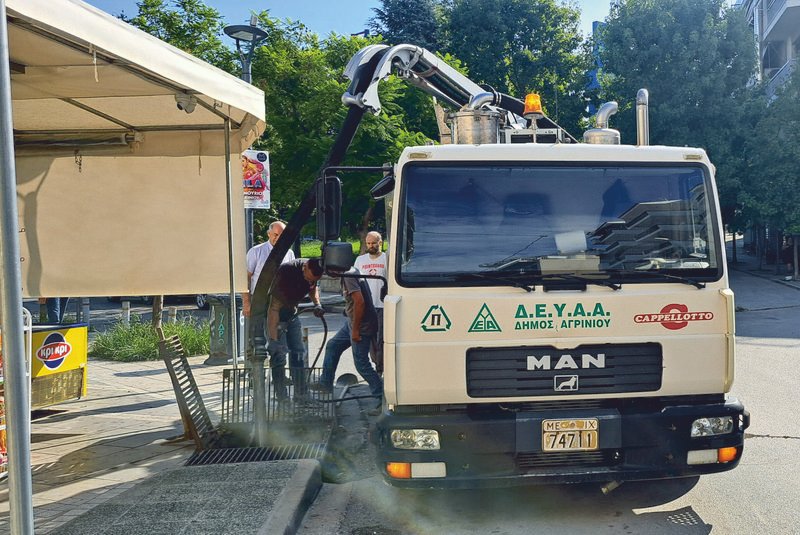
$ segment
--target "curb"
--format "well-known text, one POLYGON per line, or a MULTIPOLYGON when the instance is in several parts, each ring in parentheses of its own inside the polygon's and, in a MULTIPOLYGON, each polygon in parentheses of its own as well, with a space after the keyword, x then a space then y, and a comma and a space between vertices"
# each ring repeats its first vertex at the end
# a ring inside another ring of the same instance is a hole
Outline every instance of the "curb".
POLYGON ((258 535, 294 535, 300 526, 303 518, 313 502, 322 486, 321 469, 319 461, 307 459, 297 460, 297 468, 278 498, 267 521, 258 531, 258 535))

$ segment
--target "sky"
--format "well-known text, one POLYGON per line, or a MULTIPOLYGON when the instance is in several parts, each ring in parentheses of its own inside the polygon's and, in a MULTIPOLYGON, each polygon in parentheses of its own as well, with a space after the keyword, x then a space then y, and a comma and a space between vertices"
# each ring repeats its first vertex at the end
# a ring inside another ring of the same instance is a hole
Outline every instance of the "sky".
MULTIPOLYGON (((249 22, 250 12, 268 10, 271 16, 281 19, 288 18, 302 22, 310 29, 322 37, 326 37, 332 31, 345 35, 362 31, 367 27, 366 22, 375 14, 371 9, 381 4, 377 0, 205 0, 204 3, 218 10, 228 24, 240 24, 249 22)), ((591 33, 592 20, 603 20, 608 13, 610 2, 606 0, 580 0, 576 2, 582 11, 581 30, 585 37, 591 33)), ((128 16, 133 16, 137 13, 136 0, 83 0, 115 16, 123 12, 128 16)))

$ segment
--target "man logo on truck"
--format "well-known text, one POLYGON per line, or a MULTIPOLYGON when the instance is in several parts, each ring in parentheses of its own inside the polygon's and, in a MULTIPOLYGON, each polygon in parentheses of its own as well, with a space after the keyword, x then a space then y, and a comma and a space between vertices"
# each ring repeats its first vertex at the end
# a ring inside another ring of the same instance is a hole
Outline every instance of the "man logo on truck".
POLYGON ((554 377, 554 391, 577 391, 579 387, 578 388, 578 383, 579 379, 577 375, 558 375, 554 377))
POLYGON ((583 353, 580 358, 580 365, 572 355, 568 354, 562 354, 554 366, 551 366, 551 355, 543 355, 539 357, 532 355, 527 356, 527 369, 531 371, 540 370, 576 369, 605 368, 605 353, 599 353, 595 356, 587 353, 583 353))
POLYGON ((72 347, 65 339, 63 335, 59 332, 53 332, 45 338, 44 342, 40 348, 36 351, 36 357, 43 362, 46 367, 51 370, 55 370, 61 366, 67 356, 71 353, 72 347))

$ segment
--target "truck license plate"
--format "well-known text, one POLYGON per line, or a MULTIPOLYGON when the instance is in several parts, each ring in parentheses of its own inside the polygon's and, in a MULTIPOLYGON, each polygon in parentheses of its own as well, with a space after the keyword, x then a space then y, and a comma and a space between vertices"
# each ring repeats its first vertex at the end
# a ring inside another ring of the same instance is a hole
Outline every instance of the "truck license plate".
POLYGON ((598 421, 595 417, 590 419, 566 419, 544 420, 542 424, 542 448, 544 452, 587 451, 599 449, 599 432, 598 421))

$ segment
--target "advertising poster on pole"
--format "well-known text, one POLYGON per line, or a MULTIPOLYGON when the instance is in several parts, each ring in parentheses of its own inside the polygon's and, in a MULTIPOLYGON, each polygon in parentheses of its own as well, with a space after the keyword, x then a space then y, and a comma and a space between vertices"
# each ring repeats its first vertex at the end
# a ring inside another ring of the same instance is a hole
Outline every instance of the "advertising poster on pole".
POLYGON ((270 178, 269 155, 267 151, 247 150, 242 153, 243 177, 244 209, 266 209, 270 208, 270 178))

